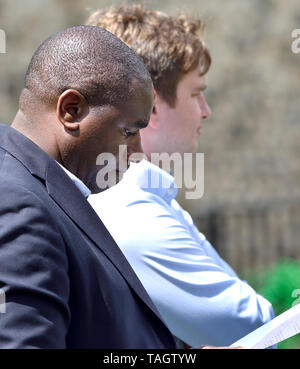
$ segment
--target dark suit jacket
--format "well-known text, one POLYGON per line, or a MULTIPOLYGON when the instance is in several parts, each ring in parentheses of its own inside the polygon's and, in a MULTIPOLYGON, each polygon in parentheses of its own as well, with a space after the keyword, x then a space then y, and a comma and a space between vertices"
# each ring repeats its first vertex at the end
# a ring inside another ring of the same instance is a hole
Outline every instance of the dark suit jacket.
POLYGON ((0 285, 6 296, 6 314, 0 314, 0 348, 174 348, 173 337, 160 318, 158 312, 124 256, 90 205, 60 166, 34 143, 11 127, 0 125, 0 285))

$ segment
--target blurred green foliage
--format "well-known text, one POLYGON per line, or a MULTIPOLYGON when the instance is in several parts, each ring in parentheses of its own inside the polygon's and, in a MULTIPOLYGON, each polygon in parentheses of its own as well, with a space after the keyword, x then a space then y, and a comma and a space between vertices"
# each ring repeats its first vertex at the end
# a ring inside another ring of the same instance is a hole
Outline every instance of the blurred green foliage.
MULTIPOLYGON (((276 316, 291 308, 293 304, 300 302, 300 261, 288 259, 283 259, 262 271, 252 271, 243 273, 242 279, 243 278, 259 293, 262 295, 272 303, 276 316)), ((300 348, 300 334, 299 334, 278 344, 278 348, 284 349, 291 348, 300 348)))

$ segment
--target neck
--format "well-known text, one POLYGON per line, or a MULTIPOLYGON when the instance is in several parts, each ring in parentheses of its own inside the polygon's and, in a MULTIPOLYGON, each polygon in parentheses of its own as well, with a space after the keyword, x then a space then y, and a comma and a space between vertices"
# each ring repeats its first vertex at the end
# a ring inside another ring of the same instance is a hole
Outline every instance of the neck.
POLYGON ((55 160, 61 163, 60 154, 55 141, 55 137, 53 133, 49 128, 51 125, 47 118, 47 117, 42 116, 39 121, 33 117, 29 117, 20 110, 19 110, 16 115, 11 125, 11 127, 15 129, 31 140, 50 156, 55 160))

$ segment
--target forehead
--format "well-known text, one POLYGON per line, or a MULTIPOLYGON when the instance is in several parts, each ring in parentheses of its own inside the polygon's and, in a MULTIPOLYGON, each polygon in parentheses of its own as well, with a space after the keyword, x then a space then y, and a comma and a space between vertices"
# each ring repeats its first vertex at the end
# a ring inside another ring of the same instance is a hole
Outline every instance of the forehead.
POLYGON ((153 85, 151 81, 134 81, 132 85, 132 91, 126 103, 126 105, 130 107, 136 114, 143 116, 149 120, 153 105, 154 93, 153 85))
POLYGON ((121 120, 120 121, 122 126, 131 126, 137 128, 144 128, 148 124, 153 107, 153 103, 154 93, 152 82, 148 83, 134 83, 130 93, 126 100, 117 105, 117 109, 120 115, 121 120))
POLYGON ((190 71, 183 75, 183 76, 180 80, 177 87, 177 91, 181 88, 194 88, 205 89, 206 87, 206 77, 205 75, 201 75, 202 69, 200 65, 199 64, 196 68, 190 71))
POLYGON ((143 97, 148 97, 153 98, 154 92, 153 84, 151 79, 145 78, 144 80, 140 80, 134 79, 131 81, 131 91, 130 96, 133 98, 135 98, 141 95, 142 93, 143 97))

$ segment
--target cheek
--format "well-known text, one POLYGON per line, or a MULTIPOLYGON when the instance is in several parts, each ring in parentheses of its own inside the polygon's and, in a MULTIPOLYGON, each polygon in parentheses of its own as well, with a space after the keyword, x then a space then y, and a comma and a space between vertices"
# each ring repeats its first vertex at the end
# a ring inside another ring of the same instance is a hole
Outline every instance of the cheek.
POLYGON ((185 105, 189 108, 188 112, 189 110, 190 115, 195 117, 195 119, 201 116, 201 103, 199 99, 197 98, 191 98, 189 104, 185 105))
POLYGON ((194 102, 188 101, 187 101, 185 106, 178 110, 174 116, 174 120, 176 128, 179 131, 186 133, 190 131, 193 125, 197 124, 199 120, 199 115, 200 115, 198 107, 194 102))
POLYGON ((201 108, 198 101, 195 99, 193 102, 188 105, 187 104, 187 108, 185 118, 186 125, 191 129, 189 130, 194 130, 200 123, 202 119, 202 113, 201 108))
POLYGON ((104 142, 101 142, 102 147, 104 147, 106 152, 113 153, 111 154, 117 155, 119 151, 119 147, 120 145, 124 145, 124 136, 119 132, 113 132, 109 135, 107 135, 103 141, 104 142))

